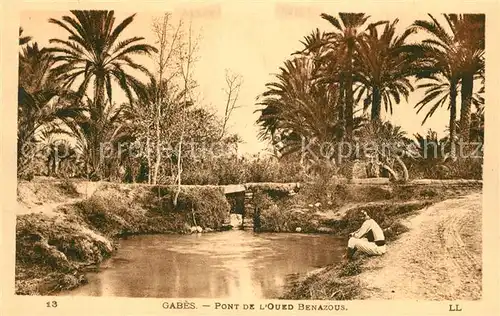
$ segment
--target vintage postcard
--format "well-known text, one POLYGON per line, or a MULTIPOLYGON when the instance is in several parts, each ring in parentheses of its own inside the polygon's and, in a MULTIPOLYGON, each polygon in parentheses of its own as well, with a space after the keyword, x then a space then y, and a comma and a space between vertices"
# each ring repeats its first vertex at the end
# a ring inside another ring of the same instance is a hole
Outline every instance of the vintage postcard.
POLYGON ((2 315, 161 315, 194 314, 421 315, 498 315, 499 181, 497 137, 499 123, 499 4, 495 1, 460 2, 404 1, 317 2, 313 1, 192 1, 54 2, 27 1, 4 6, 2 22, 2 315))

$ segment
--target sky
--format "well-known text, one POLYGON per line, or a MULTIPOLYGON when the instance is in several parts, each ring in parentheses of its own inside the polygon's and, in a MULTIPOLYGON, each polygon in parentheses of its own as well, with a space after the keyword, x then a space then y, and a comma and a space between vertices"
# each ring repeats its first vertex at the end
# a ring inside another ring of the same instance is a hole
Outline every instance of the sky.
MULTIPOLYGON (((311 5, 286 3, 234 3, 230 4, 174 5, 167 9, 175 20, 181 18, 187 22, 192 21, 193 32, 199 36, 198 60, 195 65, 193 77, 199 84, 198 91, 202 106, 214 108, 222 117, 224 111, 226 95, 224 94, 226 69, 241 75, 243 79, 238 102, 239 108, 234 111, 229 124, 229 131, 240 135, 243 141, 239 149, 244 153, 253 154, 265 149, 268 145, 257 138, 258 128, 254 123, 258 117, 256 101, 256 97, 265 91, 265 84, 271 81, 285 60, 290 58, 292 53, 303 47, 300 41, 313 30, 318 28, 322 31, 332 30, 332 26, 318 16, 324 11, 332 15, 337 15, 336 8, 325 4, 311 5)), ((425 134, 430 128, 443 135, 448 121, 448 113, 446 108, 439 109, 422 127, 421 123, 426 113, 416 114, 414 106, 422 97, 422 91, 417 91, 412 94, 407 102, 402 100, 401 104, 393 106, 393 116, 383 113, 385 118, 402 127, 410 136, 415 133, 425 134)), ((49 38, 67 38, 67 32, 56 25, 48 23, 49 18, 60 18, 64 15, 68 15, 69 11, 22 11, 20 19, 20 23, 24 30, 24 35, 29 35, 42 46, 49 46, 49 38)), ((143 36, 149 44, 154 44, 154 39, 151 25, 155 18, 161 17, 164 13, 156 11, 139 11, 135 17, 134 21, 122 34, 123 38, 143 36)), ((398 27, 400 32, 417 19, 427 19, 425 14, 408 10, 404 11, 384 10, 384 12, 370 12, 371 21, 399 19, 398 27)), ((135 12, 114 11, 118 22, 135 12)), ((153 70, 153 63, 148 59, 142 59, 143 64, 153 70)), ((118 92, 115 102, 125 101, 125 95, 118 92)))

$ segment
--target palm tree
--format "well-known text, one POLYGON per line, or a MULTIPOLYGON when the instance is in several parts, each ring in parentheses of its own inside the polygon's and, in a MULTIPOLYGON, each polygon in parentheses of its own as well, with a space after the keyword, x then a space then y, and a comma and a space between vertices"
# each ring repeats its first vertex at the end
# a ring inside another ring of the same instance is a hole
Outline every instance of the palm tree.
POLYGON ((22 35, 24 31, 22 27, 19 27, 19 45, 21 46, 26 44, 33 39, 32 38, 31 36, 22 36, 22 35))
POLYGON ((328 38, 327 45, 331 48, 328 54, 323 55, 324 61, 329 62, 329 66, 327 66, 325 76, 331 80, 342 83, 340 90, 341 95, 345 95, 345 105, 343 118, 345 119, 345 126, 346 136, 348 140, 352 139, 354 124, 353 118, 354 114, 354 94, 353 90, 354 78, 354 56, 357 44, 362 40, 364 31, 363 27, 369 18, 363 13, 339 13, 339 18, 324 13, 320 16, 334 26, 334 31, 327 33, 328 38))
MULTIPOLYGON (((435 38, 423 40, 421 44, 411 45, 407 47, 413 51, 413 58, 420 60, 421 70, 417 75, 417 80, 425 80, 426 82, 416 87, 426 89, 424 98, 414 107, 418 108, 417 114, 425 107, 430 105, 430 109, 427 113, 422 123, 423 125, 429 117, 433 115, 435 111, 449 100, 448 110, 450 111, 449 127, 450 153, 452 159, 456 158, 456 152, 455 148, 456 136, 457 98, 460 81, 463 73, 464 56, 463 50, 459 36, 456 34, 449 35, 445 30, 433 16, 429 15, 432 21, 416 20, 410 28, 417 29, 422 29, 430 34, 435 38)), ((446 15, 447 21, 451 21, 446 15)))
POLYGON ((314 59, 307 57, 299 57, 285 63, 284 67, 280 67, 280 72, 277 76, 277 82, 266 83, 267 91, 262 95, 263 99, 258 104, 264 107, 258 110, 261 114, 257 122, 261 128, 261 138, 267 138, 270 134, 274 143, 278 137, 284 147, 280 149, 283 155, 295 152, 301 148, 303 139, 309 140, 330 141, 336 138, 338 131, 337 109, 336 104, 338 99, 337 90, 331 87, 313 82, 312 77, 314 66, 314 59))
POLYGON ((462 54, 461 99, 460 124, 463 128, 461 134, 463 141, 468 142, 471 134, 471 104, 473 103, 474 91, 474 80, 476 75, 484 71, 485 29, 485 14, 465 14, 461 15, 451 14, 446 18, 452 21, 448 23, 454 28, 453 32, 458 34, 462 47, 463 45, 462 54))
POLYGON ((415 73, 415 68, 409 58, 409 54, 402 49, 407 39, 415 30, 408 29, 400 36, 395 36, 395 29, 398 19, 386 24, 380 36, 376 26, 370 26, 368 30, 365 34, 364 39, 358 42, 357 54, 357 58, 354 72, 356 80, 360 83, 355 90, 357 93, 356 104, 365 96, 364 105, 366 110, 371 104, 371 120, 380 120, 382 101, 386 110, 392 114, 393 99, 399 105, 402 96, 407 100, 410 93, 414 90, 409 78, 415 73))
MULTIPOLYGON (((91 110, 95 103, 91 98, 86 95, 83 100, 79 100, 74 104, 79 104, 80 112, 75 116, 63 118, 63 121, 69 129, 71 134, 76 140, 76 147, 80 153, 83 159, 85 164, 84 168, 87 175, 93 179, 98 176, 105 176, 110 171, 103 168, 101 175, 93 174, 92 165, 92 148, 94 133, 94 124, 90 116, 91 110)), ((120 142, 130 139, 129 129, 124 119, 123 110, 124 106, 119 106, 115 103, 111 104, 107 101, 101 118, 101 122, 100 138, 102 142, 112 146, 113 152, 118 152, 118 146, 120 142)), ((101 157, 103 161, 99 161, 99 169, 105 165, 106 161, 105 157, 101 157)), ((104 147, 102 149, 112 149, 104 147)))
POLYGON ((59 124, 61 119, 78 115, 81 109, 70 102, 73 97, 71 93, 60 88, 58 81, 51 72, 51 68, 54 62, 53 56, 45 49, 40 49, 36 42, 25 46, 19 56, 19 75, 18 98, 18 130, 17 134, 18 146, 18 172, 21 177, 26 171, 27 173, 34 154, 31 150, 36 143, 38 134, 43 131, 47 134, 58 132, 64 132, 59 124))
MULTIPOLYGON (((431 77, 440 72, 446 76, 450 84, 450 102, 457 103, 455 100, 458 89, 458 85, 461 84, 461 111, 460 118, 462 129, 462 136, 466 142, 469 138, 469 133, 471 106, 473 98, 473 92, 474 76, 479 73, 484 69, 484 15, 472 14, 463 15, 449 14, 444 14, 448 26, 451 32, 446 31, 436 18, 429 14, 431 21, 419 20, 414 22, 412 27, 416 29, 421 29, 430 34, 432 38, 424 40, 422 44, 423 48, 428 51, 426 58, 432 58, 432 52, 436 53, 435 59, 438 67, 431 67, 428 73, 431 77)), ((455 120, 450 119, 450 133, 454 132, 455 120)), ((456 103, 454 106, 450 106, 450 112, 453 111, 450 115, 456 115, 456 103)), ((435 98, 439 95, 435 93, 435 98)))
POLYGON ((376 167, 380 166, 390 174, 394 180, 401 180, 398 174, 395 170, 395 162, 398 164, 403 174, 403 181, 408 181, 409 177, 408 169, 403 161, 402 157, 408 153, 408 149, 412 141, 406 137, 406 132, 403 131, 400 126, 395 126, 388 122, 383 122, 376 120, 368 123, 358 130, 359 139, 362 144, 363 152, 366 158, 369 158, 372 165, 376 167))
POLYGON ((63 83, 63 87, 71 87, 77 79, 82 79, 76 91, 79 96, 83 97, 89 86, 93 81, 93 102, 90 107, 90 115, 92 139, 90 145, 93 171, 97 172, 99 164, 99 146, 102 137, 105 102, 113 103, 112 83, 113 79, 126 94, 131 102, 133 98, 133 92, 140 94, 141 84, 137 78, 130 74, 131 69, 137 71, 149 74, 148 70, 143 66, 133 61, 131 56, 144 54, 148 55, 158 49, 142 42, 144 37, 134 37, 118 41, 123 30, 132 23, 135 15, 130 16, 115 26, 115 20, 114 11, 86 11, 72 10, 72 16, 63 16, 62 20, 50 19, 49 22, 58 25, 69 33, 67 40, 57 39, 51 39, 49 43, 58 45, 50 49, 55 55, 56 66, 53 71, 63 83))

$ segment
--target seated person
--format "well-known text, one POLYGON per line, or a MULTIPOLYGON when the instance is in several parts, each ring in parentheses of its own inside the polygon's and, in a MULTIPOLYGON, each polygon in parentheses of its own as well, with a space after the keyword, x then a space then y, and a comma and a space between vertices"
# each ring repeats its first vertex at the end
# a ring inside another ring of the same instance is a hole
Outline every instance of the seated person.
POLYGON ((383 232, 379 225, 368 215, 366 211, 361 210, 359 214, 364 220, 363 224, 358 230, 354 232, 349 235, 348 247, 346 256, 348 260, 351 260, 355 252, 358 250, 363 253, 370 255, 381 255, 386 252, 385 237, 383 232))

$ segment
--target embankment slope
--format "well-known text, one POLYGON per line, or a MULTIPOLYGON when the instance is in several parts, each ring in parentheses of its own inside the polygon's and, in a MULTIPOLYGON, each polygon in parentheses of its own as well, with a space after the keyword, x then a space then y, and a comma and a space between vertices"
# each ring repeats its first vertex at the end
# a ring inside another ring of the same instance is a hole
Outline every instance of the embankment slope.
POLYGON ((411 299, 434 300, 468 300, 481 299, 481 251, 482 219, 481 194, 475 193, 463 197, 451 199, 433 205, 407 221, 410 230, 393 243, 388 245, 388 251, 385 256, 372 258, 364 266, 364 272, 359 275, 363 290, 360 294, 361 298, 380 299, 411 299))
POLYGON ((387 253, 380 257, 357 256, 355 260, 339 266, 328 266, 317 270, 289 285, 289 289, 283 298, 292 299, 335 299, 339 300, 366 299, 476 300, 480 299, 482 294, 482 219, 481 192, 474 190, 462 196, 449 198, 408 214, 405 218, 399 219, 407 229, 388 243, 387 253))

